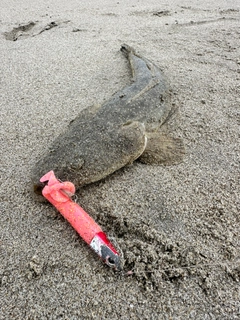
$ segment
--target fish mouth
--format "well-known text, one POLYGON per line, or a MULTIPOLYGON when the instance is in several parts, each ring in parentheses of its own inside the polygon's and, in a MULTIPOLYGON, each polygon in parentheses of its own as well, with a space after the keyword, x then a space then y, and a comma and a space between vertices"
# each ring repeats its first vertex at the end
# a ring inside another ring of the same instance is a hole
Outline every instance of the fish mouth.
POLYGON ((40 183, 35 183, 33 186, 33 190, 36 195, 42 195, 42 191, 45 185, 46 184, 42 183, 38 182, 40 183))

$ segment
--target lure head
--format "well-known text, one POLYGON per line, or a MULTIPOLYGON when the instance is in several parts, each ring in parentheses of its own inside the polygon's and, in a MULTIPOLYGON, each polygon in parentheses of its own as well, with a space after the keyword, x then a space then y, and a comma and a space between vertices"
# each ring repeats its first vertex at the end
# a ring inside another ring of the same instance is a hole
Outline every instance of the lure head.
POLYGON ((99 256, 109 267, 113 268, 117 271, 121 271, 120 261, 120 257, 119 255, 107 237, 105 233, 101 232, 100 232, 95 235, 90 244, 91 247, 99 256))

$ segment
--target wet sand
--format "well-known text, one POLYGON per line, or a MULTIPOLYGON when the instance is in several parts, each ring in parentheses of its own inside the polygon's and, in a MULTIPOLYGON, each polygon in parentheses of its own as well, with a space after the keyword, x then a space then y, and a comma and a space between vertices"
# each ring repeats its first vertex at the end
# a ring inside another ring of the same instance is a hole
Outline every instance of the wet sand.
POLYGON ((0 319, 238 319, 240 315, 240 285, 239 156, 240 54, 239 43, 240 31, 240 7, 237 1, 202 2, 174 0, 171 5, 140 1, 131 1, 127 4, 105 0, 82 4, 75 0, 42 2, 25 0, 16 7, 10 2, 1 5, 0 16, 1 75, 0 96, 1 127, 0 190, 1 207, 0 222, 0 319), (128 63, 119 50, 122 43, 127 43, 161 68, 167 79, 172 92, 172 104, 180 108, 169 124, 172 133, 184 140, 187 153, 183 163, 173 166, 150 166, 135 162, 101 181, 83 188, 77 193, 77 200, 103 228, 121 252, 124 272, 116 273, 101 262, 65 220, 50 205, 34 201, 30 192, 30 171, 36 162, 49 145, 83 109, 95 104, 100 104, 132 80, 128 63), (133 269, 131 277, 124 274, 133 269))

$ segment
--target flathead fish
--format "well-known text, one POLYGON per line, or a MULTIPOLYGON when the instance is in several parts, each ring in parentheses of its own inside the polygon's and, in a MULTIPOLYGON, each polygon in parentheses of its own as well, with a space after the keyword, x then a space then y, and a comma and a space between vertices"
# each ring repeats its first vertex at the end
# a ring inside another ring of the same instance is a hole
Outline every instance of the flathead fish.
POLYGON ((36 193, 41 193, 42 187, 38 180, 47 172, 53 170, 59 179, 72 181, 78 187, 100 180, 137 159, 145 163, 156 164, 173 164, 181 161, 184 154, 184 147, 181 140, 162 133, 161 127, 172 113, 172 106, 169 98, 170 94, 164 77, 160 69, 152 62, 136 53, 134 49, 127 45, 122 45, 121 50, 129 60, 133 76, 132 83, 119 91, 99 107, 94 107, 83 110, 69 125, 66 131, 57 137, 43 157, 36 164, 32 173, 32 182, 36 193))

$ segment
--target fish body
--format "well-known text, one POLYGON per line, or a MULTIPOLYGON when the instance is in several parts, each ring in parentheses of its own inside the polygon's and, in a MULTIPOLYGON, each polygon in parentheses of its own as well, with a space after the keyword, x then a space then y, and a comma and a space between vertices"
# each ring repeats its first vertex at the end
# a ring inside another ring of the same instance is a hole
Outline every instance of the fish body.
POLYGON ((139 158, 146 163, 163 163, 168 159, 182 153, 182 144, 164 136, 158 134, 158 130, 168 117, 172 109, 169 99, 169 91, 163 74, 155 64, 136 53, 134 49, 127 45, 122 45, 121 50, 129 60, 133 76, 133 82, 116 93, 99 108, 91 108, 83 110, 69 125, 66 131, 59 135, 52 144, 47 152, 36 164, 32 173, 32 180, 35 192, 39 191, 39 179, 46 172, 53 170, 59 179, 72 181, 78 187, 97 181, 139 158), (166 143, 172 147, 167 146, 165 152, 162 147, 166 143), (162 152, 166 154, 159 156, 162 152))

